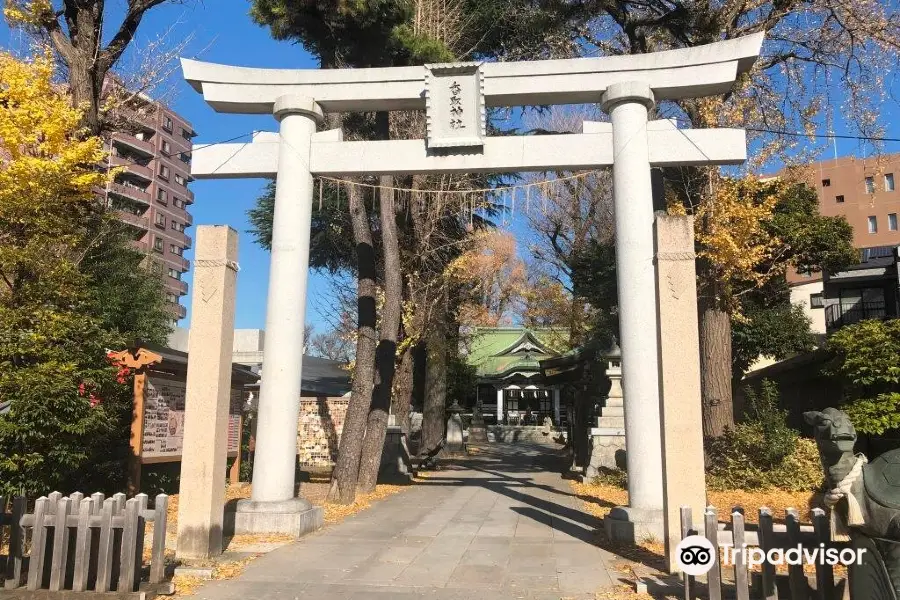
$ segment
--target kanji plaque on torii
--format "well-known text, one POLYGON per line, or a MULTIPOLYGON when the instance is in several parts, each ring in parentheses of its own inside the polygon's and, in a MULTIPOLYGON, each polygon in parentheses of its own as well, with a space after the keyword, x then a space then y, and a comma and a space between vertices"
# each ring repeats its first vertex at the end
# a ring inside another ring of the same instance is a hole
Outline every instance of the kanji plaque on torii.
POLYGON ((427 141, 429 148, 445 148, 483 146, 486 126, 484 95, 482 83, 481 63, 448 63, 426 65, 425 95, 426 103, 427 141))

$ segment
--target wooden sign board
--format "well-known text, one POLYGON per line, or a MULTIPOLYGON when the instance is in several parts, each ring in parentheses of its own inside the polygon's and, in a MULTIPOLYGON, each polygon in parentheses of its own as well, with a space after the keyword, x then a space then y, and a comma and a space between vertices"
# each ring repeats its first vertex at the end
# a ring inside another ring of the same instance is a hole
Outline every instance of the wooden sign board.
MULTIPOLYGON (((176 462, 181 460, 183 439, 186 386, 184 381, 170 379, 149 375, 146 381, 144 393, 143 420, 140 454, 142 463, 176 462)), ((240 389, 231 389, 228 432, 228 457, 234 457, 239 453, 241 432, 240 430, 241 416, 242 394, 240 389)))

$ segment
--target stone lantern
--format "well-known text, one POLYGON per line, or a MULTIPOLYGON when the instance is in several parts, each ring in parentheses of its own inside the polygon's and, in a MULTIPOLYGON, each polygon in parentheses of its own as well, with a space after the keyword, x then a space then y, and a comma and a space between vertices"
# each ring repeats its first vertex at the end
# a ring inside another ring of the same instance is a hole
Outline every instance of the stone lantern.
POLYGON ((585 472, 587 478, 596 477, 600 468, 625 468, 625 418, 624 397, 622 385, 622 361, 621 350, 614 339, 610 348, 600 355, 605 367, 605 375, 610 381, 610 388, 603 407, 597 419, 596 426, 591 429, 591 453, 590 462, 585 472))

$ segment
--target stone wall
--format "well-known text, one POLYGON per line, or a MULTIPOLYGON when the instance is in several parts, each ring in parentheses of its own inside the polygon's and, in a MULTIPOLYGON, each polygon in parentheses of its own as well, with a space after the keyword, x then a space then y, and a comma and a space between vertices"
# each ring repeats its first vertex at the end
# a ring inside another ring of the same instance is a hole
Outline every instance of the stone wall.
POLYGON ((350 398, 303 397, 300 401, 300 414, 298 422, 298 458, 300 466, 315 467, 332 467, 337 457, 339 442, 350 398))

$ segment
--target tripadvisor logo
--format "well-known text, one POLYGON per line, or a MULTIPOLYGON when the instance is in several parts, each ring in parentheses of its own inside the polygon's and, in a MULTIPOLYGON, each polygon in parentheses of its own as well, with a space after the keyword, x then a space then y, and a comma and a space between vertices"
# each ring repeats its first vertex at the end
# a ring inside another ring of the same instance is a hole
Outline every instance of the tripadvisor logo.
POLYGON ((685 538, 679 543, 676 549, 676 559, 680 570, 688 575, 697 576, 707 573, 715 563, 717 556, 716 550, 711 542, 703 536, 693 535, 685 538))
MULTIPOLYGON (((826 548, 825 544, 820 544, 816 547, 804 547, 800 545, 788 548, 775 548, 765 551, 758 547, 743 545, 737 548, 730 544, 722 544, 722 564, 732 566, 740 559, 750 568, 764 564, 779 565, 845 565, 862 565, 864 549, 839 548, 826 548)), ((716 549, 704 536, 694 535, 683 539, 676 548, 676 557, 679 568, 687 575, 698 576, 707 573, 713 566, 718 558, 716 549)))

